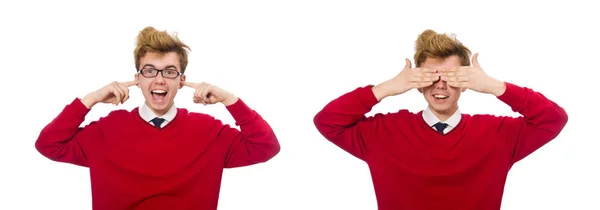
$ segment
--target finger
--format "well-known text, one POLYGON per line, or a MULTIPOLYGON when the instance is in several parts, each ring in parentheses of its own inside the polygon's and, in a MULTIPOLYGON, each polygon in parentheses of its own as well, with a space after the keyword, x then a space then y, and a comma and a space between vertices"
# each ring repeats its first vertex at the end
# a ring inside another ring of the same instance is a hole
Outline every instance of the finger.
POLYGON ((480 68, 480 65, 478 61, 478 53, 475 53, 472 57, 472 64, 475 68, 476 67, 480 68))
POLYGON ((436 73, 439 71, 436 69, 432 68, 420 67, 422 68, 417 68, 417 72, 428 73, 436 73))
POLYGON ((194 94, 194 97, 193 98, 195 103, 204 103, 203 99, 199 96, 198 91, 199 91, 198 88, 194 94))
POLYGON ((424 76, 415 76, 411 77, 410 82, 416 83, 425 82, 434 82, 440 79, 440 77, 438 76, 431 75, 427 76, 423 75, 424 76))
POLYGON ((129 91, 128 87, 121 84, 120 86, 119 84, 119 87, 123 94, 121 102, 121 104, 124 104, 129 98, 129 91))
POLYGON ((206 89, 207 84, 205 83, 201 83, 197 86, 199 86, 196 90, 194 94, 194 97, 198 99, 202 104, 206 105, 207 101, 204 95, 203 96, 204 89, 206 89))
POLYGON ((118 83, 115 83, 114 85, 115 91, 119 93, 119 96, 116 97, 116 104, 117 106, 120 102, 122 105, 123 101, 123 100, 126 96, 126 91, 129 89, 121 87, 122 86, 118 83))
POLYGON ((201 99, 197 97, 194 97, 193 99, 194 103, 200 103, 204 105, 206 105, 206 103, 201 99))
POLYGON ((217 103, 217 99, 214 94, 210 93, 209 92, 209 97, 208 95, 209 101, 212 105, 213 104, 217 103))
POLYGON ((415 83, 416 83, 420 82, 425 81, 425 77, 424 76, 414 75, 412 77, 411 76, 409 81, 415 83))
POLYGON ((129 91, 128 87, 126 87, 120 84, 120 83, 116 83, 118 84, 115 84, 116 88, 118 89, 121 94, 121 98, 120 96, 119 101, 122 105, 123 104, 125 99, 128 97, 128 93, 129 91))
POLYGON ((196 89, 194 96, 200 98, 201 100, 205 100, 205 96, 203 94, 204 90, 205 90, 207 85, 205 83, 202 83, 198 85, 200 86, 196 89))
POLYGON ((417 88, 421 88, 430 86, 434 83, 432 82, 419 82, 417 83, 412 83, 415 85, 412 87, 417 88))
POLYGON ((122 95, 123 95, 120 90, 115 83, 113 83, 110 88, 109 91, 111 93, 115 96, 114 100, 111 102, 115 105, 119 105, 118 104, 121 100, 122 95))
POLYGON ((182 85, 192 88, 196 89, 201 85, 198 83, 184 81, 182 81, 182 85))
POLYGON ((435 69, 415 69, 415 71, 411 72, 410 76, 411 75, 413 77, 430 77, 434 76, 438 74, 435 69))
POLYGON ((439 80, 440 76, 442 76, 442 73, 435 72, 437 73, 425 73, 421 74, 424 76, 422 77, 427 77, 433 80, 430 81, 434 81, 439 80))
POLYGON ((210 99, 209 99, 211 95, 213 89, 211 85, 207 85, 202 89, 201 94, 202 98, 207 102, 210 102, 210 99))
POLYGON ((461 75, 456 77, 455 77, 457 82, 466 82, 470 81, 470 77, 469 76, 461 75))
POLYGON ((200 90, 202 85, 200 84, 194 86, 198 86, 195 88, 194 97, 202 98, 200 96, 200 90))
POLYGON ((470 78, 467 76, 455 76, 451 77, 445 77, 441 78, 445 81, 452 82, 468 82, 470 78))
POLYGON ((212 98, 213 97, 207 97, 206 102, 208 104, 214 104, 212 98))
POLYGON ((451 77, 462 76, 468 75, 468 68, 471 68, 469 67, 465 68, 453 68, 449 70, 445 70, 445 71, 441 73, 441 76, 451 77))
POLYGON ((201 98, 202 97, 194 96, 193 99, 195 103, 207 104, 206 103, 206 101, 201 98))
POLYGON ((119 83, 125 87, 129 87, 133 85, 137 85, 138 84, 138 80, 133 80, 135 81, 121 82, 123 83, 119 83))
POLYGON ((464 82, 447 82, 448 85, 454 87, 467 87, 468 83, 464 82))
POLYGON ((421 73, 422 76, 427 77, 433 77, 435 73, 427 72, 423 73, 421 73))
POLYGON ((463 69, 464 66, 454 66, 456 67, 448 68, 440 69, 440 71, 441 73, 456 72, 462 69, 463 69))
POLYGON ((447 78, 454 77, 456 76, 456 72, 454 71, 446 71, 448 72, 444 72, 442 75, 442 76, 447 78))

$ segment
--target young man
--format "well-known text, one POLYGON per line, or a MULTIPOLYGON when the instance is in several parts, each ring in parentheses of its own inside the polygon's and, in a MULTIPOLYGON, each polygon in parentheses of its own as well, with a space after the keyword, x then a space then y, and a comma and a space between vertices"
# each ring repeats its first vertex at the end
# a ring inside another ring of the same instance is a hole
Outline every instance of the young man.
POLYGON ((35 146, 40 153, 51 160, 89 167, 92 187, 93 209, 98 210, 131 209, 194 209, 217 209, 221 178, 223 169, 246 166, 268 161, 279 152, 280 146, 274 132, 262 117, 233 94, 211 84, 187 82, 184 74, 188 62, 187 53, 188 47, 176 37, 148 26, 139 33, 134 54, 137 71, 134 82, 114 82, 81 98, 77 98, 67 105, 61 113, 41 131, 35 146), (174 101, 177 91, 185 86, 195 89, 194 102, 204 104, 222 103, 234 118, 241 131, 227 125, 209 115, 189 112, 184 108, 175 108, 174 101), (95 104, 102 103, 122 104, 130 97, 128 88, 135 85, 140 89, 145 99, 145 104, 130 111, 117 110, 83 127, 79 127, 86 115, 95 104))
POLYGON ((500 210, 505 180, 511 166, 555 138, 567 123, 568 116, 562 108, 538 92, 490 77, 482 70, 475 53, 470 61, 470 50, 455 39, 426 29, 417 39, 415 56, 416 68, 412 68, 411 62, 407 58, 405 68, 396 77, 377 85, 357 88, 328 103, 314 118, 314 123, 321 134, 331 142, 369 165, 379 209, 384 210, 410 209, 417 210, 443 209, 448 210, 500 210), (481 114, 473 115, 460 113, 457 103, 461 93, 467 89, 494 95, 523 117, 494 116, 481 114), (364 116, 384 98, 404 93, 414 88, 418 90, 429 104, 425 110, 415 113, 402 109, 394 113, 378 113, 371 117, 364 116))

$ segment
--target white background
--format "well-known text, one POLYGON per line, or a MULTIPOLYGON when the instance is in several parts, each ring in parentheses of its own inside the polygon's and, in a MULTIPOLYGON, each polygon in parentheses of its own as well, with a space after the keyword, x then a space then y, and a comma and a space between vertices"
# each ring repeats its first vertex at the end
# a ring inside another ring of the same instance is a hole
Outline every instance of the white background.
MULTIPOLYGON (((276 1, 255 0, 251 1, 202 1, 197 3, 170 1, 123 1, 118 3, 102 1, 25 1, 0 3, 0 55, 2 102, 0 149, 0 209, 91 210, 89 173, 86 168, 51 161, 42 157, 33 147, 40 130, 56 116, 66 104, 113 81, 132 80, 135 72, 133 53, 137 32, 147 26, 178 33, 180 38, 192 48, 187 74, 188 81, 206 81, 222 87, 241 97, 273 126, 282 146, 281 153, 268 163, 225 171, 219 205, 222 210, 245 209, 275 210, 300 209, 376 209, 375 198, 367 165, 326 141, 313 126, 312 118, 327 102, 357 87, 381 82, 394 76, 404 66, 404 58, 412 58, 415 38, 425 29, 457 34, 458 38, 475 52, 480 52, 479 60, 485 71, 491 76, 539 91, 565 108, 570 116, 567 126, 555 140, 514 166, 507 180, 502 210, 560 209, 565 210, 600 209, 599 138, 592 123, 597 120, 598 58, 598 7, 577 0, 533 3, 517 1, 498 1, 494 3, 458 1, 336 1, 329 0, 276 1)), ((466 91, 459 104, 462 112, 515 115, 507 106, 492 96, 466 91)), ((374 112, 392 112, 402 108, 418 111, 426 106, 425 100, 414 90, 403 95, 387 99, 375 107, 374 112)), ((209 113, 229 123, 234 121, 221 105, 206 107, 192 103, 192 89, 184 88, 176 98, 177 105, 195 111, 209 113)), ((143 95, 134 87, 130 101, 120 107, 99 104, 88 115, 85 124, 119 108, 130 109, 143 103, 143 95)))

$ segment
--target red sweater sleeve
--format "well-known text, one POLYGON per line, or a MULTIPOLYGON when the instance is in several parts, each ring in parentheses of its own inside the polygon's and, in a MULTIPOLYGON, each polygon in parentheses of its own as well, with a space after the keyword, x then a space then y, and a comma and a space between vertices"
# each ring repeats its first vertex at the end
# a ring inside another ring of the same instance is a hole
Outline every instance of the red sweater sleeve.
POLYGON ((568 116, 564 109, 540 93, 536 92, 529 88, 518 86, 510 83, 506 83, 506 92, 502 95, 498 96, 499 99, 511 107, 512 110, 521 114, 521 117, 505 117, 502 128, 503 132, 507 135, 507 139, 513 151, 513 163, 521 160, 558 136, 568 121, 568 116))
POLYGON ((77 98, 66 106, 60 114, 42 129, 35 143, 36 150, 44 156, 54 161, 63 162, 88 167, 88 162, 84 148, 85 142, 92 141, 101 138, 102 134, 97 124, 93 122, 84 127, 80 127, 81 123, 85 120, 85 117, 90 110, 77 98))
POLYGON ((251 109, 239 98, 237 102, 226 107, 234 119, 237 126, 240 126, 240 130, 222 124, 219 136, 221 139, 232 142, 227 152, 225 159, 225 168, 230 168, 246 166, 267 161, 280 152, 280 145, 274 132, 268 123, 255 111, 251 109))
POLYGON ((366 86, 358 88, 339 97, 330 102, 319 112, 314 117, 313 121, 317 129, 325 138, 345 151, 362 160, 365 160, 366 156, 373 144, 378 138, 378 131, 384 127, 384 121, 387 115, 379 113, 371 117, 366 117, 366 114, 379 102, 376 98, 370 86, 366 86))

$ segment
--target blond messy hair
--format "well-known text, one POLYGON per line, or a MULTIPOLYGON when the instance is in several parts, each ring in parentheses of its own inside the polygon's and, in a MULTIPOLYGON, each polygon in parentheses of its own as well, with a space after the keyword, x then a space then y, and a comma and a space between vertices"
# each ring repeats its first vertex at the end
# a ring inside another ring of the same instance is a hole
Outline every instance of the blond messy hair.
POLYGON ((440 59, 444 59, 453 55, 457 55, 459 58, 462 66, 470 66, 470 57, 471 51, 459 41, 455 37, 454 35, 450 36, 446 34, 442 34, 438 33, 431 29, 427 29, 419 35, 416 41, 415 48, 414 60, 416 64, 416 67, 420 67, 424 61, 428 58, 440 59))
POLYGON ((187 49, 191 51, 190 47, 183 43, 176 35, 172 36, 165 31, 159 31, 152 27, 149 26, 140 31, 137 37, 137 43, 136 47, 134 51, 134 56, 136 69, 140 69, 140 61, 142 57, 146 55, 146 53, 151 52, 165 54, 171 52, 175 52, 178 54, 180 63, 181 73, 184 73, 188 63, 188 53, 187 49))

